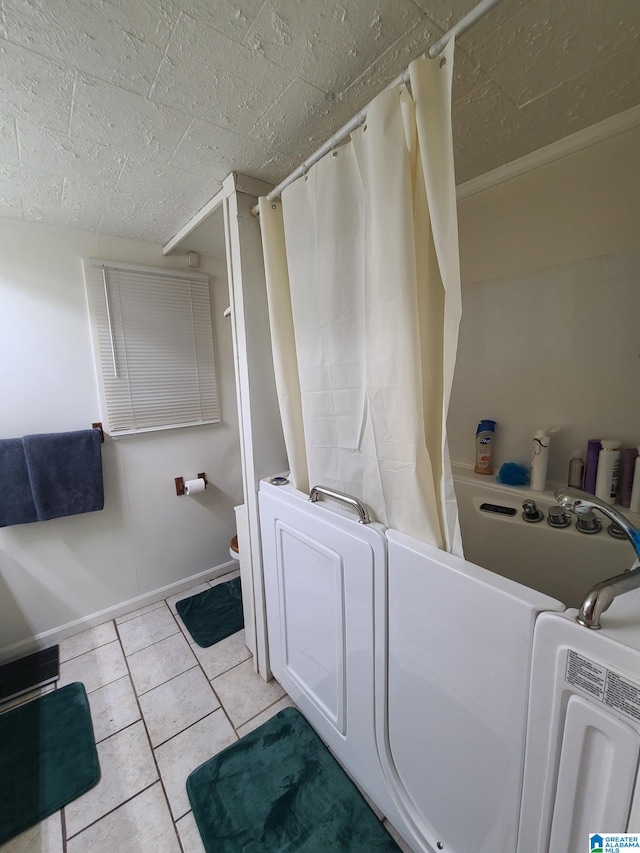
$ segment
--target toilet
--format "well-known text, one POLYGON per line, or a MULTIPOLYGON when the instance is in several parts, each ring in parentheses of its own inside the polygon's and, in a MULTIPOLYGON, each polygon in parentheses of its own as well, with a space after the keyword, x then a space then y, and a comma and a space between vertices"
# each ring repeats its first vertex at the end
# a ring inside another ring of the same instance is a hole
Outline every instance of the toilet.
POLYGON ((239 553, 238 538, 236 534, 230 541, 229 546, 229 553, 232 559, 239 561, 239 553))

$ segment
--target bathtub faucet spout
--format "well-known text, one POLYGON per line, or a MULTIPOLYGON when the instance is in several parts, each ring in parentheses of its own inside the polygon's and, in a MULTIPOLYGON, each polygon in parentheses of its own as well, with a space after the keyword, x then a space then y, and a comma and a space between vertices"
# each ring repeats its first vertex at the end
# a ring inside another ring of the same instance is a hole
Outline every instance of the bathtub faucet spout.
MULTIPOLYGON (((586 627, 599 630, 601 614, 608 609, 614 599, 619 595, 640 587, 640 564, 625 573, 609 578, 593 586, 587 594, 578 612, 577 621, 586 627)), ((616 524, 624 533, 632 545, 636 556, 640 556, 640 532, 619 512, 605 502, 590 494, 576 490, 558 489, 554 494, 559 505, 578 516, 594 510, 598 510, 616 524)))

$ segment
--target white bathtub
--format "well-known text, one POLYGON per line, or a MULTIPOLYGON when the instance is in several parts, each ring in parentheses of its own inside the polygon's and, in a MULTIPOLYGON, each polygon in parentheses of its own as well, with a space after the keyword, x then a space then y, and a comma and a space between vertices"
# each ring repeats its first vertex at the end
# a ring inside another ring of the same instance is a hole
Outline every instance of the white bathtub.
POLYGON ((259 496, 270 663, 275 676, 355 780, 413 849, 422 853, 515 853, 520 802, 530 665, 535 621, 539 612, 564 609, 557 600, 378 524, 360 524, 353 513, 324 502, 314 503, 288 485, 276 486, 262 481, 259 496))
MULTIPOLYGON (((636 783, 640 748, 640 590, 620 597, 605 615, 601 632, 581 627, 564 604, 577 604, 591 584, 629 567, 634 560, 629 544, 602 533, 592 536, 520 520, 521 501, 533 494, 525 489, 511 490, 462 469, 455 470, 466 559, 461 559, 377 524, 360 524, 354 514, 328 502, 312 503, 294 488, 261 482, 259 497, 269 649, 273 673, 353 778, 415 853, 578 853, 587 848, 587 832, 639 830, 640 788, 636 783), (627 693, 595 695, 610 673, 627 693), (480 511, 483 502, 517 509, 514 517, 480 511)), ((535 496, 544 511, 553 502, 552 493, 535 496)))
MULTIPOLYGON (((547 524, 548 508, 556 503, 552 491, 535 492, 527 487, 514 487, 499 485, 494 477, 475 474, 471 468, 454 464, 454 482, 458 503, 465 558, 488 569, 560 600, 568 607, 578 607, 587 592, 593 584, 629 569, 634 561, 634 554, 629 541, 613 539, 606 530, 610 522, 599 513, 603 528, 597 534, 584 534, 577 530, 574 517, 569 527, 558 529, 547 524), (534 499, 546 518, 538 523, 525 522, 522 517, 522 503, 527 498, 534 499), (487 505, 516 511, 513 516, 481 509, 487 505)), ((635 526, 640 525, 640 518, 620 508, 635 526)))

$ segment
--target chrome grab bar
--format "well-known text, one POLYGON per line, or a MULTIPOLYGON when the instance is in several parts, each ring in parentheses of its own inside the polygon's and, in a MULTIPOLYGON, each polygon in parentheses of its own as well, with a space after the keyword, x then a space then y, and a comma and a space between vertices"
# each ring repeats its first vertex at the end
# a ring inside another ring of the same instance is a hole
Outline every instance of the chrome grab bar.
POLYGON ((320 486, 315 486, 310 490, 309 499, 310 502, 317 502, 322 495, 347 504, 357 511, 359 523, 366 524, 371 523, 370 515, 367 508, 360 500, 352 496, 334 490, 328 487, 320 486))

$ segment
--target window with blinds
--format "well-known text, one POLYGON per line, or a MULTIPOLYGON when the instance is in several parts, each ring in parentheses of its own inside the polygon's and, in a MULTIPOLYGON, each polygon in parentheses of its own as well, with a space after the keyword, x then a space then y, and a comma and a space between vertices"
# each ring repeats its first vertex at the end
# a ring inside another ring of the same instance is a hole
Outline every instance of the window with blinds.
POLYGON ((185 272, 91 259, 86 259, 84 265, 89 311, 101 400, 103 427, 109 435, 118 435, 216 422, 220 421, 214 359, 213 335, 208 275, 196 272, 185 272))

